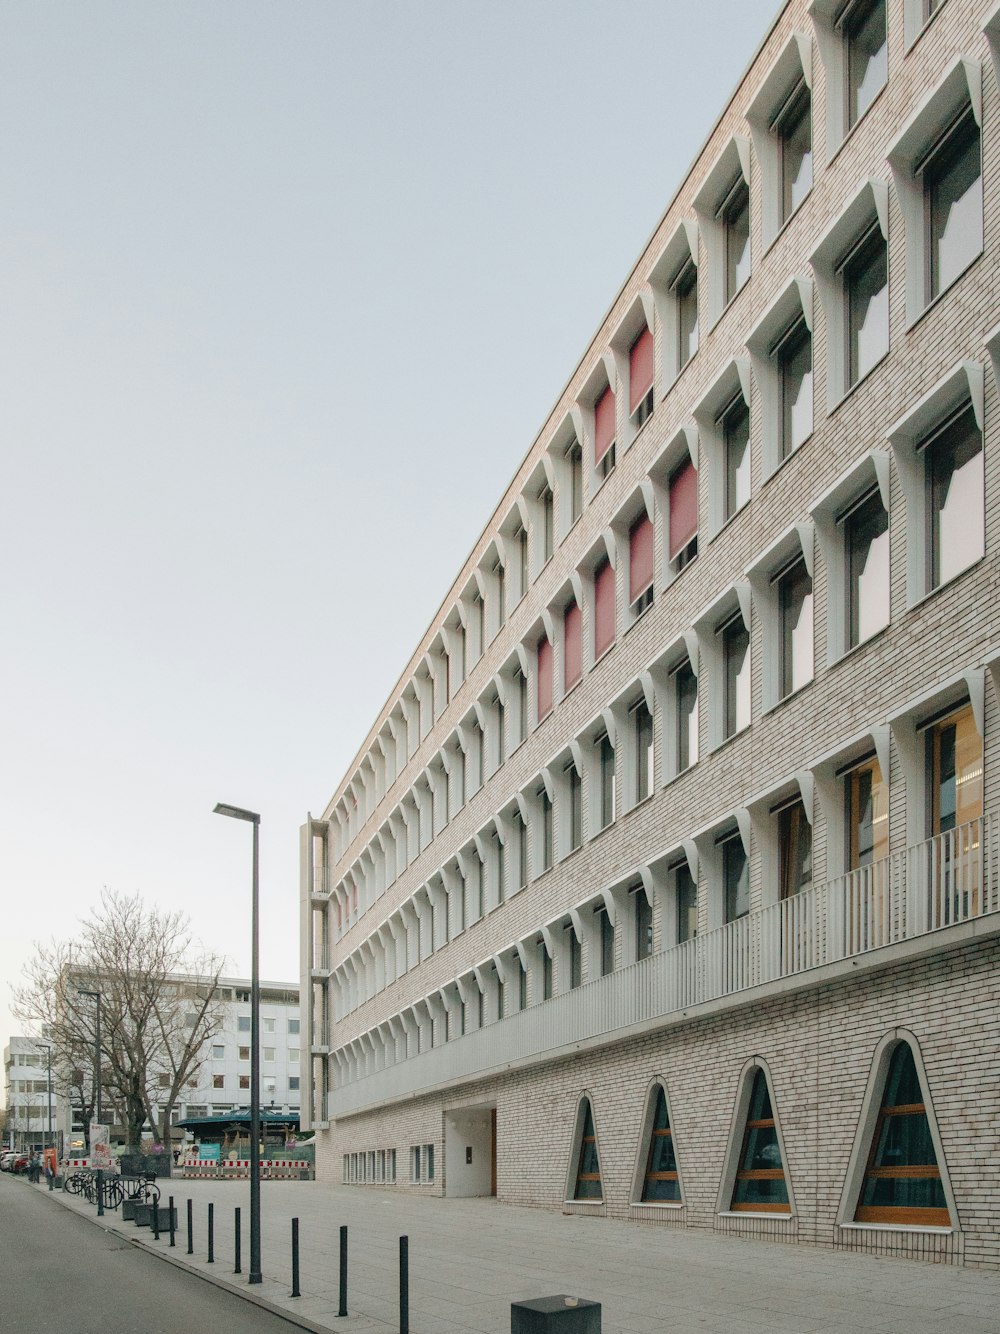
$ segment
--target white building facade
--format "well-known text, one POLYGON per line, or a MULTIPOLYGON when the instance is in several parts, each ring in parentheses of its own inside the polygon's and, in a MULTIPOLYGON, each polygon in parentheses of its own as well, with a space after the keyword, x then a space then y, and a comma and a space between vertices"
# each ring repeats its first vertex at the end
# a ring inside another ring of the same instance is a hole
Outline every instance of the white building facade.
POLYGON ((60 1149, 69 1130, 68 1105, 58 1097, 54 1084, 50 1084, 47 1054, 44 1042, 21 1036, 12 1036, 3 1053, 6 1087, 6 1122, 4 1144, 18 1149, 43 1146, 51 1143, 60 1149))
POLYGON ((1000 973, 1000 395, 1000 7, 971 0, 793 0, 785 5, 536 439, 324 813, 302 827, 304 1125, 317 1128, 317 1177, 456 1196, 481 1194, 562 1211, 999 1267, 1000 973))

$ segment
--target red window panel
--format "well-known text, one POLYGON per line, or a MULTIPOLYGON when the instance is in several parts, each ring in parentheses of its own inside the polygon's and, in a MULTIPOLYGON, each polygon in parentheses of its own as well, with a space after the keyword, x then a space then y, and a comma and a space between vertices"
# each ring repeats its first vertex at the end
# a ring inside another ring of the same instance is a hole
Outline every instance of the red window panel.
POLYGON ((609 562, 605 559, 596 570, 594 580, 595 602, 595 626, 594 630, 595 650, 595 658, 600 656, 615 642, 616 634, 615 574, 609 562))
POLYGON ((669 557, 672 561, 688 544, 698 531, 698 513, 697 470, 689 460, 674 472, 669 482, 669 557))
POLYGON ((614 395, 609 385, 604 391, 595 404, 595 462, 599 462, 614 442, 616 433, 615 402, 614 395))
POLYGON ((653 546, 653 525, 644 512, 641 517, 632 525, 629 535, 630 557, 630 602, 634 602, 652 584, 654 559, 653 546))
POLYGON ((537 653, 538 688, 538 717, 540 721, 552 709, 553 699, 553 661, 552 646, 544 635, 538 642, 537 653))
POLYGON ((564 689, 568 689, 582 677, 582 622, 581 609, 574 600, 566 608, 564 615, 564 689))
POLYGON ((645 326, 630 349, 630 416, 635 411, 653 384, 654 374, 654 347, 652 333, 645 326))

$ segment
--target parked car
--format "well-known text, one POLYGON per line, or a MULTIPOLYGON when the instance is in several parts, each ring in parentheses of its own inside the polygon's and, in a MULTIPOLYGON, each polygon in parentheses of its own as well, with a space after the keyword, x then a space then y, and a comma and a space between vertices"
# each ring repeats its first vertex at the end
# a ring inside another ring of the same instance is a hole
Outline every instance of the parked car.
POLYGON ((2 1164, 2 1169, 14 1173, 19 1173, 23 1172, 27 1169, 28 1161, 28 1155, 20 1152, 9 1152, 3 1155, 2 1164))
POLYGON ((14 1150, 5 1150, 0 1153, 0 1171, 7 1171, 11 1170, 12 1162, 17 1155, 14 1150))

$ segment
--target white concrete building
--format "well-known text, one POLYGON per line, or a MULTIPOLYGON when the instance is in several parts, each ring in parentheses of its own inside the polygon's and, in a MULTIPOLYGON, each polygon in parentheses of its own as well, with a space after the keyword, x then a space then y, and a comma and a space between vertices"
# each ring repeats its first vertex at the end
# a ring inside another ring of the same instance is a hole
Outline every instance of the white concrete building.
POLYGON ((302 828, 303 1040, 311 1055, 302 1124, 316 1126, 318 1177, 469 1195, 656 1224, 999 1267, 1000 972, 1000 6, 991 0, 790 0, 781 11, 570 378, 322 815, 302 828))
POLYGON ((69 1129, 70 1119, 67 1103, 58 1097, 55 1087, 50 1085, 47 1056, 44 1040, 37 1041, 23 1036, 12 1036, 3 1053, 6 1088, 6 1117, 5 1144, 19 1149, 48 1144, 50 1123, 56 1148, 61 1147, 69 1129), (51 1087, 51 1124, 49 1113, 51 1087))

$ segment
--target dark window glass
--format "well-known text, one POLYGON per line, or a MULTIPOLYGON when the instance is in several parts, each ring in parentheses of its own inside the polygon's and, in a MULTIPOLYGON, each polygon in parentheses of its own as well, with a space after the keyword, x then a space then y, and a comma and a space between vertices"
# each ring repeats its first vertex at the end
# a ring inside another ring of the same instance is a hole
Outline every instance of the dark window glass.
POLYGON ((786 221, 802 202, 812 185, 812 131, 810 90, 802 79, 798 84, 779 113, 773 125, 779 139, 781 179, 781 219, 786 221))
POLYGON ((671 1129, 663 1086, 657 1085, 653 1095, 654 1104, 646 1171, 641 1198, 643 1202, 679 1201, 681 1197, 671 1129))
POLYGON ((595 1129, 591 1107, 588 1099, 584 1104, 584 1112, 579 1155, 576 1185, 574 1199, 599 1199, 603 1197, 595 1129))
POLYGON ((696 937, 698 926, 698 910, 697 887, 686 860, 675 869, 675 884, 677 923, 677 938, 679 944, 696 937))
POLYGON ((720 420, 724 440, 726 479, 726 498, 725 518, 729 518, 744 506, 750 500, 750 462, 749 433, 750 421, 749 410, 743 397, 739 394, 726 409, 720 420))
POLYGON ((808 328, 802 318, 784 336, 775 352, 780 373, 782 405, 781 456, 785 459, 808 438, 813 429, 813 396, 812 341, 808 328))
POLYGON ((606 909, 602 907, 597 912, 600 937, 601 975, 606 976, 614 971, 614 928, 606 909))
POLYGON ((797 800, 783 808, 778 814, 780 858, 781 898, 787 898, 812 887, 812 831, 802 800, 797 800))
POLYGON ((780 1148, 765 1075, 761 1068, 755 1073, 731 1208, 736 1211, 790 1212, 780 1148))
POLYGON ((848 647, 855 647, 889 623, 890 602, 889 573, 889 517, 876 488, 844 518, 845 545, 848 582, 847 591, 847 617, 848 647))
POLYGON ((741 839, 738 835, 727 839, 722 845, 723 863, 724 899, 725 922, 729 923, 747 915, 750 909, 749 870, 749 862, 741 839))
POLYGON ((751 693, 749 635, 741 617, 737 616, 722 629, 724 662, 725 718, 725 734, 728 738, 749 725, 751 718, 751 693))
POLYGON ((678 371, 684 367, 698 349, 697 267, 690 257, 683 266, 674 282, 673 289, 676 301, 678 349, 678 371))
POLYGON ((981 557, 984 551, 984 477, 982 439, 971 404, 924 446, 928 516, 928 588, 933 589, 946 582, 981 557))
POLYGON ((788 695, 813 679, 814 665, 812 580, 807 571, 804 560, 799 560, 778 579, 779 608, 781 635, 781 697, 788 695))
POLYGON ((980 133, 970 106, 944 138, 923 169, 926 226, 928 299, 932 299, 950 285, 982 248, 982 183, 980 133))
POLYGON ((889 344, 889 315, 887 246, 879 228, 874 225, 848 258, 843 266, 845 295, 847 304, 847 369, 849 387, 862 379, 887 351, 889 344))
POLYGON ((727 303, 740 290, 750 276, 750 209, 749 190, 742 174, 735 183, 721 209, 719 216, 724 227, 725 245, 725 299, 727 303))
POLYGON ((676 709, 676 768, 678 773, 682 772, 698 760, 698 682, 689 662, 685 662, 674 672, 674 682, 676 709))
POLYGON ((844 24, 844 32, 847 48, 847 127, 851 128, 867 109, 887 80, 887 37, 885 0, 869 0, 869 3, 855 3, 848 6, 844 24))
POLYGON ((652 909, 643 888, 639 887, 631 892, 634 906, 636 935, 636 957, 637 961, 650 957, 653 951, 653 920, 652 909))

